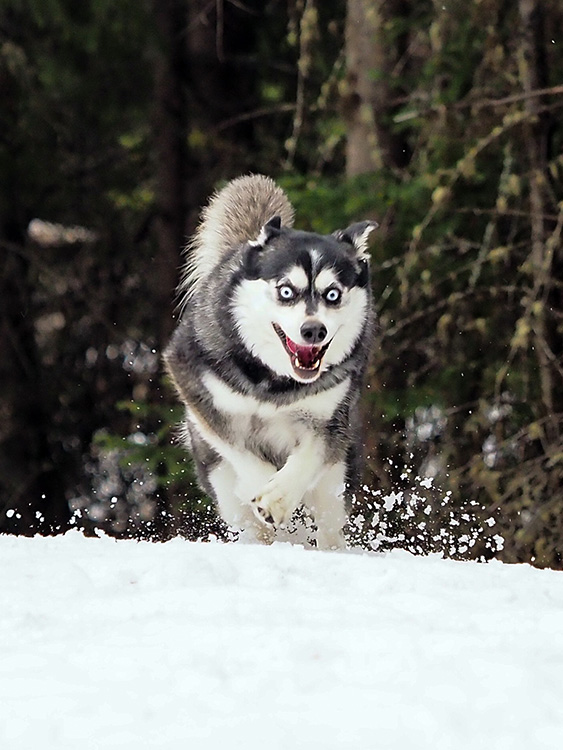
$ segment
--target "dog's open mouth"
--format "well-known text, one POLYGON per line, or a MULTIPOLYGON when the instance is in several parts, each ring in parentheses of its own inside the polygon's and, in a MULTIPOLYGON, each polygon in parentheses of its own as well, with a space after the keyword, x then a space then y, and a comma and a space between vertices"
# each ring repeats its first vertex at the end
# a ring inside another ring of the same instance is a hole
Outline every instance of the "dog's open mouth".
POLYGON ((330 340, 325 346, 304 345, 297 344, 288 337, 279 325, 273 322, 273 327, 283 344, 289 356, 293 368, 296 374, 303 379, 315 379, 318 375, 322 359, 330 344, 330 340))

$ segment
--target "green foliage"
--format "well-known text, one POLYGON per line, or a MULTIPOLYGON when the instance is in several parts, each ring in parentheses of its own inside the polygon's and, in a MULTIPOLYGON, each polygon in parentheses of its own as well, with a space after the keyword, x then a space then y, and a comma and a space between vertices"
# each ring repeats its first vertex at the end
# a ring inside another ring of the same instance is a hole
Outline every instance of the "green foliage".
POLYGON ((119 436, 102 430, 95 436, 94 443, 102 449, 118 453, 120 466, 129 468, 134 464, 142 467, 156 478, 157 486, 176 490, 181 483, 196 481, 192 465, 186 455, 186 451, 174 438, 172 425, 181 421, 183 411, 181 407, 171 408, 167 406, 159 406, 145 402, 126 401, 117 403, 116 408, 128 414, 136 424, 136 431, 126 436, 119 436), (142 423, 156 423, 156 430, 147 433, 141 431, 142 423))
POLYGON ((296 210, 296 218, 300 228, 321 233, 329 233, 340 227, 345 227, 357 216, 373 211, 374 207, 385 201, 384 191, 374 191, 372 178, 359 177, 355 180, 346 181, 339 178, 311 178, 293 174, 280 176, 279 183, 286 191, 296 210))
MULTIPOLYGON (((106 475, 108 491, 103 484, 96 489, 97 504, 105 509, 104 521, 106 530, 113 533, 123 531, 120 525, 120 514, 113 512, 116 506, 128 504, 127 515, 138 522, 136 532, 151 536, 168 535, 181 531, 191 538, 218 532, 214 519, 215 513, 209 500, 198 487, 194 467, 180 438, 179 425, 183 416, 183 407, 158 404, 148 400, 130 400, 120 402, 115 407, 128 417, 124 425, 127 435, 119 435, 102 428, 94 437, 93 450, 97 460, 96 475, 106 475), (130 490, 136 483, 140 486, 134 492, 130 490), (120 482, 116 477, 117 466, 119 470, 120 482), (145 486, 143 493, 139 488, 145 486)), ((98 526, 104 526, 101 522, 101 513, 98 509, 98 526)))

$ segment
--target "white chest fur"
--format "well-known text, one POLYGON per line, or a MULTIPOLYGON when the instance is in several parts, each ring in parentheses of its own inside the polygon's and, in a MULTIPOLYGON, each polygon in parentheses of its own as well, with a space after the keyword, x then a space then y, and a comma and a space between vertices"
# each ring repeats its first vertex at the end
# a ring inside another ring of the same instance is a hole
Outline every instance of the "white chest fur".
POLYGON ((333 387, 310 396, 306 396, 287 405, 279 405, 267 402, 259 401, 247 395, 239 393, 211 373, 207 373, 203 377, 204 385, 211 395, 215 408, 219 411, 236 417, 248 417, 255 416, 267 421, 279 418, 288 418, 295 417, 299 419, 308 416, 314 419, 328 421, 345 398, 349 387, 350 379, 348 378, 333 387))

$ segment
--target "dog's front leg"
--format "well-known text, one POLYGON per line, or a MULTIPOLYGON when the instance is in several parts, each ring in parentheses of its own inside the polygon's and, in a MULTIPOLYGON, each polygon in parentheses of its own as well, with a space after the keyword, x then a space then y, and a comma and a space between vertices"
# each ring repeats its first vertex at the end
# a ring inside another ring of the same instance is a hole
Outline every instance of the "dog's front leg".
POLYGON ((306 492, 317 480, 324 466, 325 450, 323 442, 317 437, 311 434, 306 434, 284 465, 265 485, 263 489, 252 501, 254 511, 259 518, 266 523, 276 526, 281 526, 289 520, 301 502, 306 492))

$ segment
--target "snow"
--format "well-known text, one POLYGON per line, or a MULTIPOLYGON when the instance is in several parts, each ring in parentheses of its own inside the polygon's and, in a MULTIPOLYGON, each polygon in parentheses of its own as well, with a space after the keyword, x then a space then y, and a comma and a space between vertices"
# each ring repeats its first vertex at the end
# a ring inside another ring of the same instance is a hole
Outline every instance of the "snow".
POLYGON ((326 553, 278 543, 270 547, 237 544, 191 543, 178 539, 162 544, 84 538, 76 532, 57 538, 0 538, 0 746, 4 750, 146 750, 177 750, 205 748, 363 750, 541 749, 563 746, 563 580, 561 572, 498 564, 461 563, 397 551, 383 555, 356 552, 326 553))

